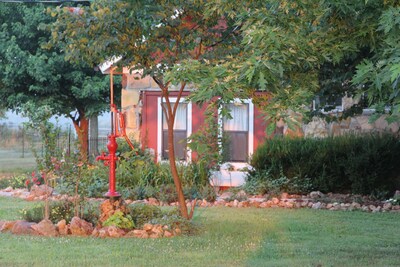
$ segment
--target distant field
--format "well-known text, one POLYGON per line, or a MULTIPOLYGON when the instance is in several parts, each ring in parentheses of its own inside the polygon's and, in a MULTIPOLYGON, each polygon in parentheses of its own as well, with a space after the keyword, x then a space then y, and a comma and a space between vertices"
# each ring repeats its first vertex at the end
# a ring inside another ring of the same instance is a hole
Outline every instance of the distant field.
POLYGON ((10 174, 19 173, 30 171, 36 167, 35 158, 31 152, 26 152, 22 153, 22 151, 9 150, 0 148, 0 178, 7 176, 10 174))

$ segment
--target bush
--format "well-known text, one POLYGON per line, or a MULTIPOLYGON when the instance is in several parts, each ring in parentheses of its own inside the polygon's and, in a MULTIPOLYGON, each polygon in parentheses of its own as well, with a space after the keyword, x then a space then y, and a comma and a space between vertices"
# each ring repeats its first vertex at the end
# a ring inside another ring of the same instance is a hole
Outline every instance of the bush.
POLYGON ((135 225, 133 221, 131 216, 128 213, 127 215, 125 214, 121 211, 117 211, 112 215, 107 219, 107 220, 103 222, 103 226, 114 226, 123 229, 129 230, 133 228, 134 228, 135 225))
POLYGON ((272 186, 295 193, 302 193, 306 190, 314 189, 327 192, 363 194, 365 195, 381 193, 387 193, 392 194, 400 184, 400 142, 395 136, 386 135, 371 135, 357 136, 353 135, 320 139, 313 139, 309 138, 295 139, 280 138, 267 140, 255 152, 251 161, 254 171, 250 172, 248 179, 254 188, 259 188, 261 183, 267 189, 272 186))
POLYGON ((134 223, 137 228, 142 228, 142 227, 145 223, 149 223, 152 219, 162 217, 163 214, 160 208, 156 206, 143 204, 134 204, 128 206, 128 210, 129 214, 133 220, 134 223))
MULTIPOLYGON (((74 216, 75 212, 75 203, 68 201, 56 201, 49 203, 49 219, 54 223, 56 223, 63 219, 65 219, 68 224, 74 216)), ((99 217, 99 211, 97 205, 93 205, 92 203, 84 201, 80 201, 78 205, 79 212, 81 218, 96 225, 99 217)), ((44 203, 39 203, 31 208, 21 210, 21 214, 23 219, 30 222, 34 222, 38 223, 44 219, 44 203)))

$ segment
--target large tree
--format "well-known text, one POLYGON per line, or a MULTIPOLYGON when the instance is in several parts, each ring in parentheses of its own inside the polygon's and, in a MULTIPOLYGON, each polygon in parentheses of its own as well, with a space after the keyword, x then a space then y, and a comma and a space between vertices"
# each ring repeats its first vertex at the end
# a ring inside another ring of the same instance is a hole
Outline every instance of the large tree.
POLYGON ((186 218, 190 218, 194 214, 188 212, 182 189, 181 179, 178 173, 175 158, 173 138, 173 126, 178 105, 187 84, 191 82, 190 78, 181 77, 173 87, 170 79, 165 78, 165 73, 185 60, 204 61, 212 61, 219 60, 227 54, 233 55, 240 51, 232 49, 236 43, 235 28, 231 18, 218 15, 204 16, 205 6, 203 1, 109 1, 101 0, 93 2, 89 8, 82 7, 72 13, 65 9, 57 8, 58 19, 53 30, 53 43, 64 42, 68 58, 72 61, 83 59, 91 65, 115 57, 122 57, 118 64, 129 68, 142 70, 144 76, 150 75, 160 88, 165 103, 162 107, 166 116, 168 128, 168 145, 170 166, 178 197, 181 215, 186 218), (173 102, 170 98, 172 91, 177 99, 173 102))
POLYGON ((40 4, 33 4, 1 3, 0 8, 0 100, 3 106, 18 111, 22 109, 27 102, 31 102, 38 107, 44 105, 50 105, 53 115, 61 115, 71 118, 77 134, 80 145, 80 150, 83 158, 87 157, 88 135, 88 117, 99 114, 108 107, 109 99, 109 78, 95 71, 92 65, 77 61, 73 64, 65 60, 65 55, 62 47, 58 45, 54 46, 50 49, 44 47, 51 37, 51 33, 46 27, 56 20, 46 12, 46 7, 40 4))

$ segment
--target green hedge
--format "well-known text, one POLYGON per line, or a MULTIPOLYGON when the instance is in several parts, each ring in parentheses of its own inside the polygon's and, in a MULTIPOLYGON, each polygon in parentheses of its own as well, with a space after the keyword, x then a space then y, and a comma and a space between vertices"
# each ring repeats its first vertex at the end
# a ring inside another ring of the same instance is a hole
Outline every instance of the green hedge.
POLYGON ((390 194, 400 187, 400 140, 392 135, 387 134, 383 135, 364 135, 360 136, 350 135, 338 137, 332 137, 320 139, 302 138, 293 139, 281 138, 266 140, 264 144, 258 147, 253 156, 251 162, 254 169, 248 177, 248 181, 254 184, 255 180, 270 182, 275 179, 286 178, 289 182, 285 184, 289 190, 296 191, 294 187, 290 186, 290 181, 311 184, 306 188, 328 192, 363 194, 371 195, 384 194, 390 194))

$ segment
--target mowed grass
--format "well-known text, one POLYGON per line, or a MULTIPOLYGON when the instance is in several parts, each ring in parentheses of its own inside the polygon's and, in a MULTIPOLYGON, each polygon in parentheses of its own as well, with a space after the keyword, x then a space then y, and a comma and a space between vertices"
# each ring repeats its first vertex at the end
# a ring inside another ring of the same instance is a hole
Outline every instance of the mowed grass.
MULTIPOLYGON (((0 266, 400 266, 400 213, 337 212, 305 209, 298 210, 280 209, 257 209, 253 208, 237 209, 221 207, 197 208, 194 220, 202 225, 202 231, 196 236, 184 236, 167 239, 106 239, 73 237, 51 238, 28 236, 16 236, 8 234, 0 234, 0 266)), ((15 199, 0 197, 0 220, 18 219, 18 209, 34 204, 15 199)))
POLYGON ((0 177, 5 176, 11 176, 14 174, 18 174, 33 170, 36 166, 36 162, 34 157, 31 152, 25 152, 23 155, 21 151, 10 150, 4 149, 0 149, 0 177))

